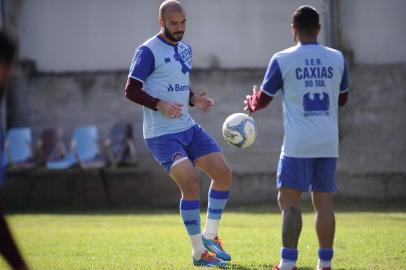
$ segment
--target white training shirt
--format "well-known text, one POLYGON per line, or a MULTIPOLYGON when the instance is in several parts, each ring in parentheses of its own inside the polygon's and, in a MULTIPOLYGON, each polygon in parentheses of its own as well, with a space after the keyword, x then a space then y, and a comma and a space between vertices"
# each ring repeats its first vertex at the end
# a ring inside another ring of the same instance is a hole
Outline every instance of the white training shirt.
POLYGON ((283 97, 284 140, 281 151, 281 155, 289 157, 311 158, 322 157, 338 157, 338 100, 339 94, 348 91, 348 78, 346 65, 342 53, 338 51, 316 43, 298 43, 297 45, 277 53, 270 60, 261 88, 268 96, 275 96, 280 89, 283 97))
POLYGON ((189 76, 192 66, 192 51, 190 46, 183 42, 179 42, 175 45, 167 42, 158 35, 144 42, 135 52, 131 65, 129 73, 129 77, 143 82, 143 90, 153 97, 166 101, 175 102, 183 104, 181 117, 174 119, 170 119, 160 112, 148 108, 144 106, 143 135, 145 139, 151 138, 167 134, 175 133, 184 131, 192 127, 195 123, 188 111, 190 90, 189 87, 189 76))

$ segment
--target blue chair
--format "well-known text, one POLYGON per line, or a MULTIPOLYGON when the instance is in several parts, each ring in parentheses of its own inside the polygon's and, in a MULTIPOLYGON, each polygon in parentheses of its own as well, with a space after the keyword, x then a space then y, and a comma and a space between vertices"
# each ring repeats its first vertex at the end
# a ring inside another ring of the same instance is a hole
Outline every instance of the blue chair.
POLYGON ((66 169, 71 167, 77 165, 84 168, 91 167, 103 167, 105 163, 101 160, 97 160, 100 155, 98 131, 96 126, 83 126, 75 129, 71 143, 70 151, 64 158, 57 160, 47 162, 47 169, 66 169))
POLYGON ((133 139, 133 133, 131 124, 124 122, 117 122, 112 128, 110 133, 109 138, 104 141, 105 152, 107 152, 108 162, 112 169, 116 169, 120 165, 136 166, 136 150, 135 145, 133 139))
POLYGON ((4 148, 4 153, 2 159, 2 167, 23 168, 31 168, 35 166, 35 164, 32 159, 32 148, 31 150, 32 136, 31 129, 27 127, 23 127, 19 128, 12 128, 8 130, 5 141, 4 148))
POLYGON ((0 184, 5 183, 6 176, 5 178, 6 169, 10 175, 10 173, 16 175, 21 174, 25 180, 27 179, 29 187, 26 195, 26 199, 27 205, 31 199, 34 182, 34 178, 32 174, 32 170, 37 166, 37 164, 33 157, 32 152, 31 146, 32 142, 32 133, 30 127, 21 127, 19 128, 12 128, 8 130, 6 136, 4 144, 4 153, 2 154, 1 167, 1 175, 0 184))
POLYGON ((111 197, 108 183, 102 169, 106 163, 104 157, 103 159, 100 152, 99 143, 98 130, 96 126, 90 125, 92 126, 85 126, 79 127, 74 130, 73 136, 69 153, 65 155, 65 157, 59 160, 51 161, 47 161, 47 169, 60 170, 67 169, 74 166, 78 166, 81 174, 81 188, 83 207, 87 209, 87 202, 88 198, 87 193, 87 177, 86 170, 92 169, 96 169, 98 173, 103 186, 104 194, 111 206, 111 197))

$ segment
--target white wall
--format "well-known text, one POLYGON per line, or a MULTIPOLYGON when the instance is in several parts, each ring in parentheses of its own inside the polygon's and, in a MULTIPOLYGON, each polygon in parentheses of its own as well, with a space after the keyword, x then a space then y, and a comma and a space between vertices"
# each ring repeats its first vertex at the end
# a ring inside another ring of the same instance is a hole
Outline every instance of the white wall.
MULTIPOLYGON (((127 69, 135 48, 146 39, 159 31, 157 17, 160 0, 120 0, 116 1, 106 0, 24 0, 21 9, 17 24, 21 48, 21 58, 32 59, 36 61, 39 70, 60 72, 67 71, 82 71, 127 69)), ((218 66, 226 68, 251 67, 265 67, 272 53, 292 45, 290 30, 291 15, 294 9, 305 2, 296 0, 273 1, 267 0, 183 0, 188 18, 185 40, 193 46, 194 58, 194 67, 203 67, 218 66)), ((323 14, 323 0, 310 0, 305 3, 315 6, 323 14)))
MULTIPOLYGON (((134 50, 142 42, 159 31, 157 20, 158 10, 161 0, 43 0, 24 0, 18 17, 17 26, 21 47, 21 58, 35 60, 40 71, 85 71, 127 69, 134 50)), ((324 23, 324 16, 328 0, 312 0, 306 1, 292 0, 183 0, 187 13, 187 28, 185 40, 193 46, 194 58, 194 67, 204 67, 239 68, 243 67, 262 68, 266 66, 271 55, 275 52, 293 44, 290 32, 291 14, 296 7, 305 3, 315 6, 322 15, 321 22, 324 23)), ((406 23, 406 17, 403 13, 406 9, 406 0, 341 0, 339 4, 339 18, 343 43, 348 49, 353 51, 356 63, 367 63, 380 64, 406 62, 405 35, 401 32, 406 23)), ((322 26, 321 40, 323 43, 326 33, 322 26)))
POLYGON ((406 24, 406 1, 402 0, 343 0, 339 2, 340 4, 340 10, 341 32, 343 43, 346 47, 354 52, 354 59, 356 63, 379 64, 406 63, 406 36, 404 32, 406 24))
MULTIPOLYGON (((189 15, 188 38, 193 47, 194 57, 194 63, 200 67, 220 66, 225 68, 248 67, 265 67, 273 53, 277 51, 293 45, 293 40, 291 34, 291 15, 296 8, 304 3, 312 5, 319 10, 323 19, 323 0, 297 1, 290 0, 286 1, 254 0, 249 1, 239 0, 205 0, 201 1, 189 0, 184 2, 189 15)), ((324 40, 323 33, 320 40, 324 40)))
POLYGON ((84 1, 78 0, 24 0, 18 22, 18 32, 21 46, 20 50, 21 57, 35 60, 40 71, 77 71, 122 69, 128 66, 133 49, 139 42, 156 32, 155 22, 159 1, 145 1, 123 0, 118 1, 102 0, 88 0, 84 1))

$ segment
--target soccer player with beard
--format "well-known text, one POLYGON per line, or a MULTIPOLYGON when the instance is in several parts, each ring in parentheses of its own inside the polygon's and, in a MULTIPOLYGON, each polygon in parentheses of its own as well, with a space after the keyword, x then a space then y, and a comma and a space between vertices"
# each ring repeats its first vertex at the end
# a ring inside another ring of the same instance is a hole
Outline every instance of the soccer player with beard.
POLYGON ((159 16, 160 32, 146 41, 136 49, 131 65, 125 91, 125 96, 134 102, 144 106, 143 135, 147 146, 157 161, 168 173, 181 190, 180 213, 192 244, 193 265, 207 267, 224 266, 231 258, 229 254, 224 251, 222 243, 218 236, 218 225, 229 196, 229 192, 232 180, 232 173, 220 148, 205 130, 193 120, 188 111, 188 105, 196 107, 208 113, 213 105, 213 100, 204 93, 193 93, 190 88, 189 80, 192 64, 192 51, 190 46, 181 40, 185 31, 186 15, 181 3, 173 0, 169 0, 162 3, 159 9, 159 16), (195 165, 212 179, 208 197, 208 206, 206 224, 202 235, 200 224, 199 182, 194 167, 195 165))
POLYGON ((297 45, 277 53, 271 59, 260 90, 254 85, 253 94, 247 96, 245 102, 246 108, 252 113, 267 106, 272 99, 280 91, 283 99, 283 112, 285 135, 278 167, 277 177, 278 201, 282 214, 282 244, 280 265, 273 269, 280 270, 296 270, 296 263, 298 255, 297 245, 302 227, 302 220, 300 208, 300 199, 302 192, 311 191, 312 200, 316 216, 315 223, 319 244, 318 253, 319 257, 317 269, 322 270, 331 270, 331 260, 333 256, 333 244, 335 229, 335 219, 332 203, 332 194, 336 189, 335 176, 338 153, 338 106, 342 106, 346 103, 348 95, 348 77, 345 62, 341 52, 323 46, 316 41, 320 30, 319 15, 313 7, 307 6, 301 6, 294 12, 292 20, 292 34, 297 45))

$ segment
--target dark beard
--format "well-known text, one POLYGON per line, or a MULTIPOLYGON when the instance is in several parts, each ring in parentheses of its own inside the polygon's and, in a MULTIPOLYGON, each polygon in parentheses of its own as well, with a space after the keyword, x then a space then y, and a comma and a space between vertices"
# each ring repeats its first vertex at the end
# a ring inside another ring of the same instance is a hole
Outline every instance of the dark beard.
MULTIPOLYGON (((171 41, 173 42, 177 42, 182 40, 183 36, 183 34, 181 38, 177 38, 172 35, 169 31, 165 25, 164 29, 164 33, 166 37, 167 38, 171 41)), ((178 33, 177 31, 176 33, 178 33)))

